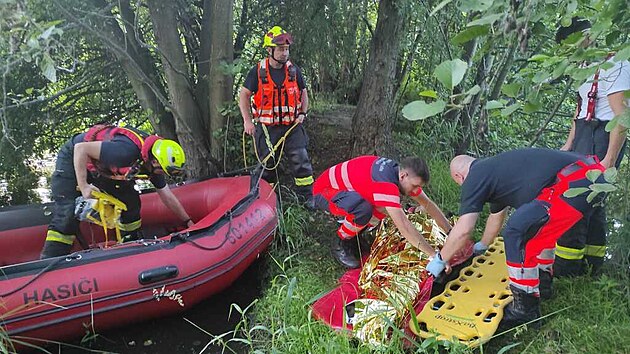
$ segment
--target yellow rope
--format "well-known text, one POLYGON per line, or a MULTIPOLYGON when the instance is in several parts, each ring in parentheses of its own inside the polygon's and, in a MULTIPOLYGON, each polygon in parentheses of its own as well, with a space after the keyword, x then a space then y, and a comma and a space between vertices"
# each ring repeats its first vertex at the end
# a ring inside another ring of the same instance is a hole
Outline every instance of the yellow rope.
MULTIPOLYGON (((279 165, 281 161, 284 150, 285 142, 288 136, 292 131, 299 123, 295 121, 293 124, 285 133, 276 143, 272 148, 272 145, 266 125, 262 124, 262 128, 265 135, 265 140, 270 152, 261 160, 258 152, 256 142, 254 137, 252 136, 253 145, 256 158, 258 162, 262 165, 265 170, 275 170, 279 165), (275 155, 276 150, 280 147, 280 149, 276 163, 273 167, 267 167, 266 163, 269 158, 275 155)), ((243 131, 242 142, 243 153, 245 168, 247 168, 247 164, 245 148, 245 131, 243 131)))

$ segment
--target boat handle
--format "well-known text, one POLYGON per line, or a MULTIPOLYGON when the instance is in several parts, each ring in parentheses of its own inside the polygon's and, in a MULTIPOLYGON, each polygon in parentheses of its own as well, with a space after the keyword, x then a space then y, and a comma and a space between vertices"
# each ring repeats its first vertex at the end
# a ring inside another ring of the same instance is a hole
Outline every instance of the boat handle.
POLYGON ((179 272, 177 266, 171 265, 161 267, 147 270, 140 273, 138 279, 140 284, 144 285, 172 278, 177 276, 179 272))

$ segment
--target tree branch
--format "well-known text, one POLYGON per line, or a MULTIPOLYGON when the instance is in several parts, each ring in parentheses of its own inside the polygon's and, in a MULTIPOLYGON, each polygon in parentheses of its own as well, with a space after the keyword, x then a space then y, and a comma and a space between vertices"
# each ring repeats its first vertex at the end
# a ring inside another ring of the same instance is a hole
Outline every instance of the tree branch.
POLYGON ((51 101, 69 92, 70 92, 83 87, 81 85, 88 79, 88 75, 83 76, 77 83, 48 97, 42 98, 38 98, 34 100, 28 101, 6 106, 4 107, 0 107, 0 113, 5 113, 3 112, 10 109, 22 107, 26 107, 32 105, 51 101))
POLYGON ((142 69, 130 54, 125 49, 121 47, 112 39, 100 31, 98 31, 86 24, 65 8, 63 5, 59 4, 57 0, 53 0, 56 6, 69 18, 80 26, 96 36, 118 53, 129 61, 129 65, 133 68, 135 74, 139 77, 142 82, 148 86, 163 105, 173 111, 173 108, 168 99, 163 95, 161 91, 150 78, 146 75, 142 69))
POLYGON ((571 79, 566 85, 561 98, 556 104, 549 117, 546 121, 540 128, 537 132, 532 140, 529 145, 531 147, 538 141, 548 125, 556 115, 560 107, 569 93, 573 80, 571 79))

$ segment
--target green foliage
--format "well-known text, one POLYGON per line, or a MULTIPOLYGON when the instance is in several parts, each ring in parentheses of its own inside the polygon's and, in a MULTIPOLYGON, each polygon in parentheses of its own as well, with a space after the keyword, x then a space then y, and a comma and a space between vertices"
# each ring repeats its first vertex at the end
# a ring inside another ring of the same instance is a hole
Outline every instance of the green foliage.
POLYGON ((589 181, 593 183, 586 187, 581 187, 571 188, 564 192, 563 196, 570 198, 575 197, 588 192, 589 193, 586 199, 587 203, 592 203, 598 195, 603 194, 605 195, 615 191, 619 188, 615 184, 617 175, 617 171, 615 167, 612 167, 604 172, 597 170, 590 170, 586 172, 586 176, 589 181), (603 173, 604 183, 598 183, 597 180, 603 173))
POLYGON ((467 64, 461 60, 457 59, 455 60, 442 62, 441 64, 437 66, 434 72, 434 76, 447 88, 451 90, 460 83, 464 76, 466 72, 467 68, 467 64))
POLYGON ((444 101, 440 100, 434 101, 436 102, 427 103, 421 100, 417 100, 409 103, 403 107, 402 112, 403 116, 407 119, 413 121, 423 119, 440 113, 445 110, 446 104, 444 101))
POLYGON ((549 313, 558 310, 562 310, 548 319, 540 331, 533 330, 507 335, 492 342, 484 349, 492 353, 508 341, 518 340, 524 344, 519 347, 521 353, 569 352, 582 353, 622 353, 630 344, 630 339, 625 335, 630 329, 630 303, 627 295, 628 287, 628 277, 623 281, 604 276, 596 281, 586 276, 581 278, 571 279, 561 279, 554 282, 556 296, 550 301, 542 303, 542 313, 549 313))
POLYGON ((489 33, 489 26, 485 25, 477 25, 473 26, 469 26, 452 38, 451 41, 455 44, 463 44, 472 40, 478 37, 486 35, 489 33))
POLYGON ((624 128, 630 128, 630 109, 626 109, 623 113, 614 117, 605 127, 606 131, 610 132, 618 125, 619 125, 624 128))

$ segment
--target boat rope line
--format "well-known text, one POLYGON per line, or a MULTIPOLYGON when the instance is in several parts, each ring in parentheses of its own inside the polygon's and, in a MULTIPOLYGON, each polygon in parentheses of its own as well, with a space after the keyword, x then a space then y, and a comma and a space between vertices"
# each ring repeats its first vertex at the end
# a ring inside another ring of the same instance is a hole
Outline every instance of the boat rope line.
POLYGON ((229 238, 230 234, 232 231, 232 221, 233 217, 231 211, 228 211, 229 220, 228 225, 228 230, 224 238, 220 244, 216 246, 210 247, 204 246, 193 240, 188 238, 189 233, 173 235, 175 238, 183 240, 181 241, 187 242, 200 249, 208 251, 212 251, 217 250, 223 247, 229 238))
POLYGON ((0 297, 4 297, 9 296, 23 289, 32 283, 41 276, 45 273, 53 268, 54 266, 63 261, 71 261, 75 259, 81 259, 81 254, 71 254, 66 257, 62 258, 58 258, 49 263, 49 264, 36 274, 30 279, 22 285, 12 290, 5 293, 0 294, 0 297))
POLYGON ((227 217, 228 219, 228 229, 222 241, 219 245, 210 247, 204 246, 189 238, 191 232, 177 233, 171 236, 171 241, 180 240, 187 242, 200 249, 208 251, 213 251, 222 248, 229 239, 234 229, 232 226, 234 216, 239 216, 255 199, 259 197, 259 186, 263 170, 262 167, 259 171, 255 170, 251 175, 251 179, 250 190, 247 195, 240 200, 230 209, 216 222, 211 227, 217 224, 227 217))

